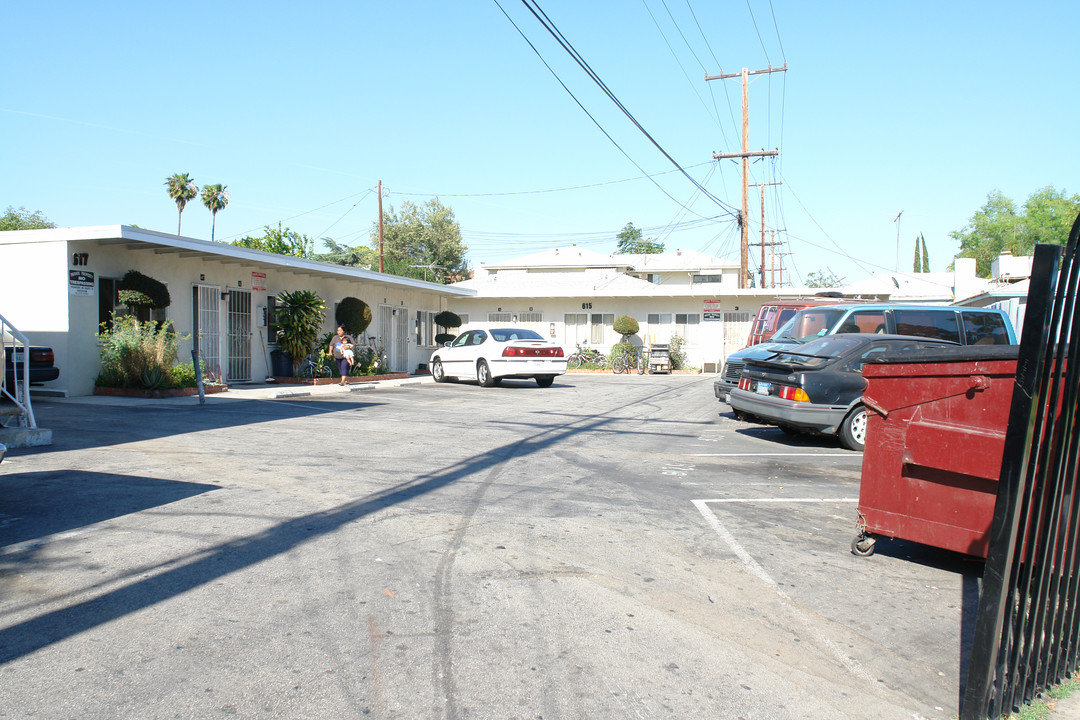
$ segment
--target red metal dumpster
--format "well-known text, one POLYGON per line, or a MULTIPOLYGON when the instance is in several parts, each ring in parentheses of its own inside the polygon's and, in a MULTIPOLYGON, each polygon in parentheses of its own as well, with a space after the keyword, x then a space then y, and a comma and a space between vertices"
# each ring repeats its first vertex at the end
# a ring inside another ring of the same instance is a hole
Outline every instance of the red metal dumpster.
POLYGON ((859 556, 873 553, 876 536, 899 538, 985 558, 988 545, 988 532, 993 516, 1016 367, 1018 346, 970 346, 890 358, 864 365, 863 372, 867 385, 863 395, 868 421, 858 509, 858 535, 852 543, 852 551, 859 556))

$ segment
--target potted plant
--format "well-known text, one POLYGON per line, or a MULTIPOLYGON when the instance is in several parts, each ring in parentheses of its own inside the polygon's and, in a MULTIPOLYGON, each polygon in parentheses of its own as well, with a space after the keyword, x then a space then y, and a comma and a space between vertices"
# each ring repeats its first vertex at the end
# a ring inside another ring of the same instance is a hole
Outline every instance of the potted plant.
POLYGON ((291 358, 294 371, 313 349, 325 316, 325 303, 314 291, 299 290, 278 294, 277 299, 278 343, 281 350, 291 358))

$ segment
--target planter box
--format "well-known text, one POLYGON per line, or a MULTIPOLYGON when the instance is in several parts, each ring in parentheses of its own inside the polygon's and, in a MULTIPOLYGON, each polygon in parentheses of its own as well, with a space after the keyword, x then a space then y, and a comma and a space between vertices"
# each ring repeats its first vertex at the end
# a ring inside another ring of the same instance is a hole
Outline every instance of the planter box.
MULTIPOLYGON (((198 387, 150 390, 141 388, 125 388, 95 387, 93 395, 124 397, 151 398, 167 398, 198 395, 198 387)), ((211 394, 223 392, 228 390, 228 386, 224 384, 204 384, 204 394, 211 394)))

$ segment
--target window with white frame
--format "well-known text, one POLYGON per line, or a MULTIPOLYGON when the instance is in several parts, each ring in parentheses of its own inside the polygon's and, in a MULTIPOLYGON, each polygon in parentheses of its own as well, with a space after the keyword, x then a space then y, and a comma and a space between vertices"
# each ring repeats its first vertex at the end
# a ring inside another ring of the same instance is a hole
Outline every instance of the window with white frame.
POLYGON ((692 284, 715 283, 721 283, 721 276, 718 274, 711 274, 707 275, 703 274, 696 274, 692 276, 692 284))
POLYGON ((518 313, 520 323, 543 323, 543 313, 539 311, 528 311, 518 313))
POLYGON ((415 339, 417 347, 434 347, 434 313, 424 310, 416 310, 415 331, 415 339))
POLYGON ((458 317, 460 318, 461 326, 459 327, 466 327, 469 323, 469 314, 458 313, 458 317))
POLYGON ((665 344, 669 343, 673 330, 673 315, 670 313, 651 313, 647 315, 648 331, 651 341, 655 343, 665 344))
POLYGON ((588 315, 584 313, 575 313, 571 314, 564 314, 564 341, 568 346, 580 344, 588 339, 588 315))
POLYGON ((503 324, 512 322, 512 313, 508 312, 488 312, 487 318, 489 323, 498 323, 503 324))
POLYGON ((692 344, 697 342, 697 338, 700 321, 700 314, 695 313, 693 314, 676 314, 675 318, 676 334, 682 337, 687 344, 692 344))
POLYGON ((614 321, 614 314, 609 314, 593 313, 590 317, 591 322, 590 335, 590 342, 595 345, 603 345, 607 343, 613 332, 612 328, 614 321))

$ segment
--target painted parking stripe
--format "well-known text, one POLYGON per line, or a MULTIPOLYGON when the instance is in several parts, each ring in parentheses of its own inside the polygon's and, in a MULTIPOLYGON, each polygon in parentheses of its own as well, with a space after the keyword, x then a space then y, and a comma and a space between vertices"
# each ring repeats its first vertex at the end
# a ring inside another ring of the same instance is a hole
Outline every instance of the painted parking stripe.
POLYGON ((686 456, 693 457, 796 457, 838 457, 861 458, 864 453, 856 452, 846 452, 844 453, 691 453, 686 456))
MULTIPOLYGON (((831 655, 852 674, 869 683, 876 683, 876 678, 856 661, 849 657, 812 622, 810 618, 795 605, 790 596, 781 589, 778 584, 735 538, 708 506, 709 502, 731 502, 723 500, 697 499, 692 501, 709 525, 730 548, 750 573, 772 587, 783 603, 791 612, 822 645, 826 647, 831 655)), ((828 500, 796 499, 795 502, 836 502, 828 500)), ((764 502, 768 499, 741 499, 740 502, 764 502)))

